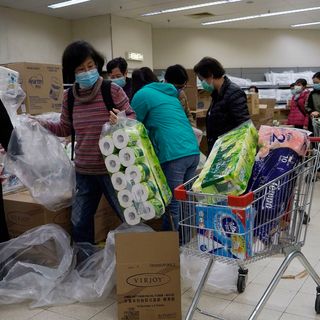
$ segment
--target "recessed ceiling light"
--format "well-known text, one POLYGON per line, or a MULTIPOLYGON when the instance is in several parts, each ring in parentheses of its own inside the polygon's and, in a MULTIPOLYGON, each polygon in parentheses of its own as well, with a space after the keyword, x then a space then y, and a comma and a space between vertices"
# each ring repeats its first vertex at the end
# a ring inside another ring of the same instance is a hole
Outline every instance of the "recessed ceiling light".
POLYGON ((307 23, 299 24, 291 25, 291 27, 300 27, 307 26, 316 25, 320 24, 320 22, 310 22, 312 23, 307 23))
POLYGON ((208 25, 221 24, 226 23, 239 21, 250 20, 254 19, 263 18, 267 17, 284 15, 297 13, 311 11, 320 10, 320 7, 312 7, 308 8, 300 9, 284 11, 276 12, 272 13, 260 14, 249 16, 240 17, 236 18, 207 22, 202 23, 202 25, 208 25))
POLYGON ((243 0, 220 0, 222 1, 217 1, 205 3, 194 5, 187 6, 161 10, 144 14, 141 15, 144 16, 150 16, 168 13, 176 12, 180 11, 189 10, 200 8, 217 5, 232 3, 239 2, 243 0))
POLYGON ((70 1, 65 1, 58 3, 47 6, 50 8, 55 9, 68 6, 74 5, 85 2, 92 1, 90 0, 68 0, 70 1))

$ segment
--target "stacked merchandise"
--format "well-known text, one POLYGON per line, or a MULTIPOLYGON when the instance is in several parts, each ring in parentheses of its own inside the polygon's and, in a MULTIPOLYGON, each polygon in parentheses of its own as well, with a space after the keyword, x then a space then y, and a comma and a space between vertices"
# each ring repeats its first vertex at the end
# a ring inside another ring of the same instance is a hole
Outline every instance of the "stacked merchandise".
POLYGON ((149 138, 146 130, 142 123, 126 118, 121 118, 116 125, 103 129, 100 139, 99 144, 101 152, 105 158, 105 164, 108 171, 111 176, 111 180, 114 188, 117 192, 117 196, 125 218, 126 222, 131 225, 136 225, 142 220, 148 220, 161 217, 165 213, 165 208, 171 200, 171 192, 168 186, 159 162, 149 138))
MULTIPOLYGON (((258 135, 253 123, 249 121, 220 137, 216 142, 201 173, 192 188, 194 192, 215 195, 240 195, 246 190, 251 174, 254 163, 258 140, 258 135)), ((243 259, 252 255, 252 238, 253 220, 251 207, 245 210, 228 207, 224 197, 207 196, 201 204, 196 205, 196 222, 198 234, 197 238, 198 242, 198 246, 201 251, 206 252, 225 257, 243 259)))

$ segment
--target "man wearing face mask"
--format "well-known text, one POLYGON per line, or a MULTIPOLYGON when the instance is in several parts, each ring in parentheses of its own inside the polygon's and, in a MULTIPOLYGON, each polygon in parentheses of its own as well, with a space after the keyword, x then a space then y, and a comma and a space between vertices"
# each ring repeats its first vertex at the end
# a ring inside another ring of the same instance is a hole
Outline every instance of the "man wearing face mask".
POLYGON ((294 87, 292 90, 291 88, 292 96, 290 103, 290 110, 287 123, 289 125, 294 125, 295 128, 307 128, 308 124, 308 117, 307 113, 305 109, 305 104, 307 100, 309 95, 309 91, 306 87, 308 82, 304 79, 299 79, 294 83, 294 87))
POLYGON ((131 93, 132 87, 131 80, 132 79, 127 77, 128 71, 128 65, 125 59, 121 57, 119 57, 112 60, 107 63, 107 72, 110 79, 113 82, 119 86, 122 87, 128 98, 131 100, 131 93))
POLYGON ((239 86, 234 83, 225 75, 225 71, 220 62, 213 58, 209 57, 204 57, 199 63, 194 66, 194 71, 202 82, 203 89, 211 93, 212 101, 206 116, 206 127, 208 147, 208 154, 209 154, 215 142, 219 136, 231 130, 250 119, 245 92, 239 86))

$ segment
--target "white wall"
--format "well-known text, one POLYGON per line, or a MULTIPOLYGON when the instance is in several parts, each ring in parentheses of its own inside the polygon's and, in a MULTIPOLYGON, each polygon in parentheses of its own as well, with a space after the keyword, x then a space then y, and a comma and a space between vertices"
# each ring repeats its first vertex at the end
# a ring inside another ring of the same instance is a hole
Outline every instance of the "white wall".
POLYGON ((84 40, 90 42, 99 52, 103 54, 106 59, 109 60, 112 58, 111 33, 111 19, 110 15, 103 15, 89 18, 81 19, 76 20, 72 21, 72 40, 84 40))
POLYGON ((112 15, 111 18, 112 35, 112 39, 113 57, 121 56, 125 58, 126 52, 136 52, 144 54, 144 62, 128 61, 128 67, 131 69, 138 68, 146 66, 153 68, 153 61, 152 38, 152 31, 151 24, 146 23, 116 16, 112 15))
POLYGON ((32 62, 60 64, 62 52, 71 39, 71 22, 67 20, 53 17, 0 7, 0 63, 17 62, 32 62))
POLYGON ((239 67, 297 67, 320 66, 320 30, 258 30, 224 29, 153 29, 153 50, 154 68, 166 68, 169 64, 179 63, 183 65, 187 68, 192 68, 203 56, 210 56, 219 60, 226 68, 239 67))

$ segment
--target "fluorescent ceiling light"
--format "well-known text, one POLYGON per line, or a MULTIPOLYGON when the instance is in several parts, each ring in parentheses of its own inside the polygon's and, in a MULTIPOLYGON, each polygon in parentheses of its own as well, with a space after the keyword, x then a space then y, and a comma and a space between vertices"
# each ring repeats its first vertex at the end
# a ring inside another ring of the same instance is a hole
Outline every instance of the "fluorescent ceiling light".
POLYGON ((220 0, 222 1, 217 1, 205 3, 194 5, 187 6, 169 9, 161 10, 155 12, 145 13, 147 14, 142 14, 142 16, 150 16, 168 13, 176 12, 180 11, 189 10, 211 6, 230 3, 239 2, 243 0, 220 0))
POLYGON ((284 11, 277 12, 271 13, 261 14, 236 18, 228 19, 224 20, 220 20, 202 23, 202 25, 206 25, 221 24, 231 22, 242 21, 246 20, 250 20, 259 18, 263 18, 267 17, 284 15, 297 13, 311 11, 320 10, 320 7, 309 7, 311 8, 300 9, 284 11))
POLYGON ((316 25, 320 24, 320 22, 313 22, 309 23, 305 23, 301 24, 291 25, 291 27, 300 27, 307 26, 316 25))
POLYGON ((50 8, 55 9, 59 8, 73 5, 89 1, 91 0, 68 0, 70 1, 66 1, 54 4, 47 6, 50 8))

